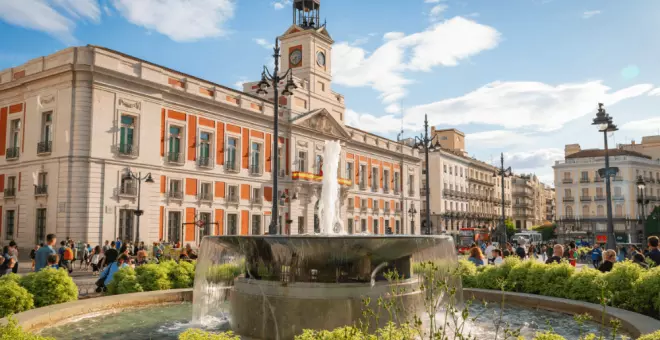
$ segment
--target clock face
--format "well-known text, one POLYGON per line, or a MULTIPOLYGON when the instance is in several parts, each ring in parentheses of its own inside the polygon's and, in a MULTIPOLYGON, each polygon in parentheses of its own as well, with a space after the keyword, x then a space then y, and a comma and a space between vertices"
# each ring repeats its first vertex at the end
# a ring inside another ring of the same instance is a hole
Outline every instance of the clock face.
POLYGON ((293 66, 298 65, 299 65, 302 59, 302 51, 300 50, 294 50, 290 55, 290 62, 293 66))
POLYGON ((317 53, 317 62, 319 66, 325 66, 326 62, 326 57, 324 53, 320 51, 318 52, 317 53))

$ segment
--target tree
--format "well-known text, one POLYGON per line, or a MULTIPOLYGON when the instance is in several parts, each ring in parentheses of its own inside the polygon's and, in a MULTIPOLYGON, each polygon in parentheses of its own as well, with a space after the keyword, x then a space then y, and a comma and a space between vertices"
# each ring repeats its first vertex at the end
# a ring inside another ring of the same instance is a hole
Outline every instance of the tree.
POLYGON ((647 236, 656 235, 656 236, 660 235, 660 207, 655 207, 655 208, 651 213, 646 219, 645 224, 645 232, 647 236))
POLYGON ((556 237, 555 231, 556 225, 554 224, 550 225, 546 225, 535 227, 532 229, 542 234, 542 239, 545 241, 553 239, 557 238, 556 237))
POLYGON ((517 231, 517 230, 512 220, 510 219, 506 219, 505 222, 507 237, 507 239, 510 239, 517 231))

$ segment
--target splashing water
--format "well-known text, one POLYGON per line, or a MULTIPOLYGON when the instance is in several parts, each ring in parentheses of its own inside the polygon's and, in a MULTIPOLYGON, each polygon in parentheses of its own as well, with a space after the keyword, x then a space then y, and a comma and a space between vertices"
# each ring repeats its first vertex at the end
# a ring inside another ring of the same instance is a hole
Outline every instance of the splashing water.
POLYGON ((339 235, 344 233, 343 226, 340 216, 340 203, 338 198, 339 194, 338 171, 340 158, 341 146, 338 141, 326 141, 325 144, 322 171, 323 169, 323 173, 321 199, 319 206, 320 218, 320 228, 321 234, 330 235, 339 235))

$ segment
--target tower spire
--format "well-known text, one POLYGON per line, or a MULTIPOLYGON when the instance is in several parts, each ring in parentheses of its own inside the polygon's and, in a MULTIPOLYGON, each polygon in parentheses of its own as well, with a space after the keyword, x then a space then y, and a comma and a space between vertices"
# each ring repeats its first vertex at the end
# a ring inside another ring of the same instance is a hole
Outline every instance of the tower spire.
POLYGON ((293 24, 298 26, 304 29, 317 29, 321 27, 320 16, 320 0, 294 0, 293 5, 293 24))

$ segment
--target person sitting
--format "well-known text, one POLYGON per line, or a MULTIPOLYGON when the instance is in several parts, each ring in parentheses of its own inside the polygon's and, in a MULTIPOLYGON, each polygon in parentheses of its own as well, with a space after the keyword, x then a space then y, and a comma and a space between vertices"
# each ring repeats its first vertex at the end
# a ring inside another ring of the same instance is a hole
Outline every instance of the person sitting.
POLYGON ((498 265, 503 263, 502 252, 500 249, 493 249, 492 251, 493 263, 494 265, 498 265))
POLYGON ((553 256, 549 258, 546 262, 546 264, 557 263, 561 263, 562 258, 564 254, 564 249, 563 245, 559 244, 555 244, 553 247, 553 256))
POLYGON ((617 255, 615 250, 609 249, 611 250, 608 250, 603 253, 604 261, 599 267, 598 270, 604 273, 612 270, 617 255))
POLYGON ((649 266, 647 262, 646 264, 646 259, 643 254, 636 252, 635 252, 632 257, 633 264, 634 263, 639 265, 643 268, 647 270, 649 266))
POLYGON ((11 274, 16 263, 16 259, 14 257, 10 257, 9 259, 4 261, 4 262, 0 267, 0 277, 5 276, 3 275, 11 274))
POLYGON ((98 293, 106 291, 108 286, 112 280, 115 273, 120 269, 128 266, 127 262, 129 258, 126 254, 122 254, 117 257, 116 261, 111 263, 104 269, 96 283, 97 286, 96 291, 98 293))
POLYGON ((148 263, 147 255, 147 251, 145 250, 139 250, 137 254, 137 259, 135 265, 137 267, 148 263))
POLYGON ((180 253, 179 258, 180 262, 181 260, 185 261, 189 261, 191 260, 189 256, 188 257, 187 249, 185 248, 183 248, 180 253))
POLYGON ((59 260, 59 256, 56 254, 52 254, 47 256, 47 268, 59 269, 59 264, 58 266, 59 260))
POLYGON ((187 243, 185 249, 186 247, 186 252, 191 260, 193 260, 197 259, 198 256, 197 255, 194 251, 189 243, 187 243))
POLYGON ((475 246, 470 249, 470 256, 467 260, 473 263, 477 266, 481 266, 484 265, 484 257, 481 252, 480 248, 475 246))

